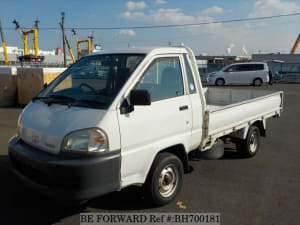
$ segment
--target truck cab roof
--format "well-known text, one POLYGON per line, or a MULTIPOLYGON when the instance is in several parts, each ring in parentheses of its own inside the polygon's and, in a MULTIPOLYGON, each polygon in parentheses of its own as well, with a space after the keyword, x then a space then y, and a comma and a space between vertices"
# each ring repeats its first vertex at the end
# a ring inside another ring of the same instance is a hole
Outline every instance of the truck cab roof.
POLYGON ((147 54, 145 55, 152 54, 174 54, 187 53, 187 51, 185 47, 173 47, 167 46, 169 47, 148 47, 130 48, 125 49, 109 50, 100 50, 102 51, 92 53, 91 55, 113 54, 147 54))

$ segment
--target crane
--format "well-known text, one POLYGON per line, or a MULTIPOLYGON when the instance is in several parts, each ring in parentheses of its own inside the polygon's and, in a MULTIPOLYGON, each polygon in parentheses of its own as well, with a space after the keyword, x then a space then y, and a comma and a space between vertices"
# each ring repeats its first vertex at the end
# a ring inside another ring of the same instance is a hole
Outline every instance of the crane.
POLYGON ((296 40, 292 49, 291 50, 290 54, 292 54, 292 56, 295 52, 300 42, 300 34, 299 34, 296 40))
POLYGON ((81 56, 82 51, 81 50, 80 44, 83 43, 87 43, 88 45, 88 53, 89 55, 92 51, 92 40, 93 36, 92 38, 90 37, 87 39, 83 40, 79 40, 77 36, 77 34, 75 30, 76 29, 72 29, 73 34, 75 38, 77 45, 77 58, 78 60, 81 56))
POLYGON ((0 21, 0 30, 2 43, 4 55, 5 63, 6 65, 10 65, 11 64, 8 58, 7 52, 6 45, 4 37, 4 32, 3 32, 1 20, 0 21))
POLYGON ((43 61, 44 57, 45 56, 39 56, 38 53, 38 24, 41 22, 37 19, 35 22, 34 27, 33 29, 21 30, 19 23, 15 20, 13 22, 16 26, 16 28, 18 31, 23 41, 24 49, 24 56, 19 57, 20 60, 23 61, 43 61), (33 44, 34 51, 35 55, 33 56, 28 53, 28 35, 32 33, 34 35, 33 44))

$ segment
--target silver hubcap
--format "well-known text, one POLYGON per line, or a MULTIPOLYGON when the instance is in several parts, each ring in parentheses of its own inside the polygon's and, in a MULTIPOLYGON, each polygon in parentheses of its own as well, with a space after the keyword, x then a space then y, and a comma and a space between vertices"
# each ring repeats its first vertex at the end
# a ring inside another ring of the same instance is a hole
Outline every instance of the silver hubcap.
POLYGON ((255 80, 255 86, 259 86, 261 83, 261 81, 259 80, 255 80))
POLYGON ((257 150, 258 142, 258 136, 257 132, 253 132, 250 137, 249 144, 249 150, 253 153, 257 150))
POLYGON ((219 86, 223 85, 223 81, 222 80, 218 80, 217 83, 219 86))
POLYGON ((178 171, 176 167, 174 165, 170 164, 169 164, 162 170, 159 179, 159 191, 160 195, 164 197, 168 197, 172 195, 175 191, 177 187, 178 183, 179 176, 178 175, 178 171))

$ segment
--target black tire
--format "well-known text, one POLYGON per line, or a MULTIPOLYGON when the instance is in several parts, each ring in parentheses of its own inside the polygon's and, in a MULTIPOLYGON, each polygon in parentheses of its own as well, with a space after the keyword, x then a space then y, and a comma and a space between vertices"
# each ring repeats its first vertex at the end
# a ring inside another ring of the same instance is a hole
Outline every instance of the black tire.
POLYGON ((260 78, 256 78, 255 80, 254 78, 253 85, 254 86, 261 86, 263 82, 260 78))
POLYGON ((154 161, 150 171, 147 178, 145 185, 145 189, 147 196, 152 203, 157 206, 161 206, 169 203, 174 200, 177 195, 181 189, 183 182, 183 177, 184 171, 182 161, 175 155, 167 152, 163 152, 158 155, 154 161))
POLYGON ((225 84, 225 80, 221 78, 219 78, 215 81, 215 85, 218 86, 223 86, 225 84))
POLYGON ((252 157, 257 154, 258 151, 260 146, 260 132, 257 126, 251 126, 249 129, 247 136, 245 140, 241 140, 237 142, 236 143, 237 150, 242 153, 245 157, 252 157))

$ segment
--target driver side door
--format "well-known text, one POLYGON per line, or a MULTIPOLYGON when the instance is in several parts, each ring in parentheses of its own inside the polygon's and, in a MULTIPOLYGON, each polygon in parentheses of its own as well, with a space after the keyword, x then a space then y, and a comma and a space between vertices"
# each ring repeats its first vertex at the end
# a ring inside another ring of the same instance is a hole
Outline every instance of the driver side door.
POLYGON ((227 84, 238 84, 240 81, 240 76, 239 65, 232 65, 232 66, 228 68, 224 71, 224 75, 225 81, 227 84))
POLYGON ((188 94, 186 94, 182 69, 183 60, 180 54, 154 58, 150 64, 143 73, 140 81, 136 84, 135 89, 141 89, 149 91, 151 98, 151 105, 147 106, 134 106, 134 111, 127 114, 121 114, 119 109, 118 115, 121 138, 121 154, 122 158, 121 169, 121 186, 126 186, 133 183, 143 183, 151 166, 153 160, 158 151, 177 143, 186 142, 191 139, 192 117, 192 112, 190 99, 188 94))

